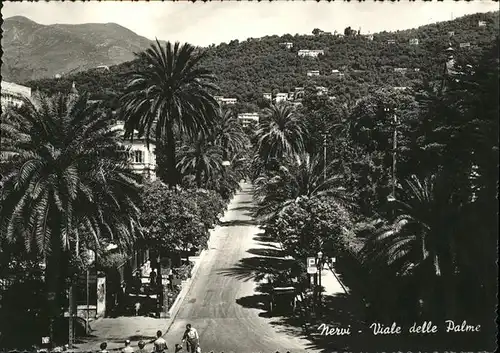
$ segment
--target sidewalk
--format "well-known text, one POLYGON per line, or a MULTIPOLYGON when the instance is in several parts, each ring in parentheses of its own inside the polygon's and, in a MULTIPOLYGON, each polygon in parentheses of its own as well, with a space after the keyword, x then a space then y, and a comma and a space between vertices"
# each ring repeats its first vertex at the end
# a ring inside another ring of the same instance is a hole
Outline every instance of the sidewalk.
MULTIPOLYGON (((182 283, 182 289, 169 311, 169 317, 165 318, 153 318, 140 316, 134 317, 101 318, 94 321, 90 324, 91 329, 90 336, 78 339, 74 346, 73 352, 86 352, 91 351, 98 352, 100 343, 107 342, 109 351, 117 351, 123 348, 125 340, 130 340, 132 348, 137 348, 138 342, 142 340, 146 343, 145 350, 152 351, 153 347, 152 343, 156 338, 156 331, 161 330, 164 336, 168 331, 175 318, 186 295, 188 293, 195 275, 203 261, 206 250, 203 250, 199 256, 190 258, 194 263, 190 278, 182 283)), ((208 248, 210 248, 210 239, 219 231, 220 227, 216 226, 210 232, 208 243, 208 248)), ((167 342, 169 349, 173 349, 173 343, 167 342)), ((227 210, 221 219, 223 222, 226 218, 227 210)))

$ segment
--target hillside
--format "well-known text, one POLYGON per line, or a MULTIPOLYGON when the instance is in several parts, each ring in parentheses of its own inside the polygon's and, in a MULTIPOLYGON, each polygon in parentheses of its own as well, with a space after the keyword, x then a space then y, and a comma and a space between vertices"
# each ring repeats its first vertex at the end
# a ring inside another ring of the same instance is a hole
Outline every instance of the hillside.
POLYGON ((63 24, 43 25, 21 16, 14 16, 4 20, 2 27, 3 33, 2 43, 3 55, 2 75, 4 80, 19 82, 47 77, 53 77, 57 74, 62 75, 75 71, 87 70, 102 65, 114 65, 135 59, 133 52, 142 50, 148 47, 151 41, 119 25, 113 23, 99 24, 93 23, 73 25, 63 24))
MULTIPOLYGON (((455 49, 455 57, 474 61, 498 36, 499 12, 463 16, 454 20, 429 25, 410 30, 373 34, 373 40, 367 36, 359 35, 340 36, 329 34, 271 36, 240 42, 236 40, 207 48, 207 58, 203 63, 219 77, 220 95, 238 98, 239 102, 249 103, 256 108, 264 92, 292 92, 294 88, 310 85, 326 86, 330 90, 329 94, 348 99, 356 99, 382 86, 412 86, 427 78, 432 79, 441 76, 446 55, 444 51, 451 43, 455 49), (317 58, 299 57, 297 53, 302 49, 322 49, 325 53, 317 58), (307 70, 320 70, 320 76, 308 77, 307 70), (331 74, 335 68, 346 75, 341 79, 331 74), (279 45, 283 42, 293 42, 293 48, 288 49, 279 45), (410 39, 418 39, 418 45, 410 45, 410 39), (461 47, 460 43, 470 43, 469 47, 461 47), (398 68, 406 69, 406 72, 394 72, 398 68), (479 26, 479 21, 484 21, 484 26, 479 26)), ((109 98, 120 93, 127 81, 127 74, 140 63, 133 61, 112 67, 109 72, 86 71, 57 80, 51 79, 26 82, 32 88, 50 92, 69 90, 74 80, 80 90, 91 92, 95 99, 109 98)))

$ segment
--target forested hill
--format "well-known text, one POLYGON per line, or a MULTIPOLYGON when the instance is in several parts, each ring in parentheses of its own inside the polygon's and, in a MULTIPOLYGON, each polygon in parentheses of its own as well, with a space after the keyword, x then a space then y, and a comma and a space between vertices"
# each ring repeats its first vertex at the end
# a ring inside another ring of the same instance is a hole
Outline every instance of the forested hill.
MULTIPOLYGON (((342 35, 327 33, 315 29, 311 35, 299 35, 269 36, 240 42, 236 40, 207 48, 209 57, 203 63, 219 77, 220 95, 237 98, 239 102, 258 103, 264 92, 288 92, 311 84, 328 87, 332 96, 356 99, 381 86, 410 86, 426 78, 435 78, 442 74, 446 48, 451 43, 457 57, 465 56, 469 59, 480 56, 483 49, 489 46, 498 37, 499 11, 465 16, 454 20, 432 24, 409 30, 377 33, 371 38, 349 28, 342 35), (324 54, 316 58, 298 56, 298 51, 303 49, 324 50, 324 54), (319 70, 320 76, 310 77, 306 75, 308 70, 319 70), (332 74, 332 70, 338 70, 346 75, 340 79, 332 74), (288 49, 279 43, 292 42, 294 47, 288 49), (409 42, 418 38, 418 44, 409 42)), ((73 80, 80 91, 92 92, 95 99, 109 98, 121 92, 127 80, 127 75, 138 63, 134 61, 110 67, 109 71, 92 70, 57 79, 44 79, 24 83, 35 89, 51 92, 70 90, 73 80)), ((351 28, 358 28, 360 24, 353 23, 351 28)))

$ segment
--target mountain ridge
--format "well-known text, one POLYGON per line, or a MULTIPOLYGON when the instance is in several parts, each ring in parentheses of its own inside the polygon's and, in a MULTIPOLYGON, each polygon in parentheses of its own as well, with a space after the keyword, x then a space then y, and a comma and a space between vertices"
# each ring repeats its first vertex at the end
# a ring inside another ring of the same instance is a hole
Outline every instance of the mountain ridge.
POLYGON ((38 23, 24 16, 13 16, 5 19, 2 27, 3 31, 2 46, 4 52, 2 68, 2 75, 3 79, 15 82, 66 75, 73 72, 91 69, 101 65, 108 66, 118 64, 135 59, 134 53, 146 49, 154 41, 139 35, 127 28, 115 23, 54 24, 46 25, 38 23))

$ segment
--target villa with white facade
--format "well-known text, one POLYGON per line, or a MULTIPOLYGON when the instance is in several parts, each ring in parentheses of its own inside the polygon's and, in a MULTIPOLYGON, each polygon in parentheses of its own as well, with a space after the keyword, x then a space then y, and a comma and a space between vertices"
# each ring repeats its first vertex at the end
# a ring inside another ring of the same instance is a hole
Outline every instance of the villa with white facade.
MULTIPOLYGON (((133 141, 123 139, 123 147, 129 152, 131 166, 135 172, 142 175, 147 178, 151 179, 152 181, 156 180, 156 165, 155 145, 154 141, 150 141, 149 148, 146 143, 146 139, 137 136, 137 131, 135 131, 133 141)), ((119 121, 111 128, 114 130, 124 131, 124 121, 119 121)))
POLYGON ((288 100, 288 93, 277 93, 275 99, 275 103, 277 103, 284 102, 288 100))
POLYGON ((302 50, 299 50, 298 52, 298 56, 305 57, 317 57, 320 55, 324 55, 324 50, 311 50, 306 49, 302 50))
POLYGON ((286 49, 290 49, 293 48, 293 43, 291 42, 281 42, 283 43, 279 43, 279 45, 286 48, 286 49))
POLYGON ((307 72, 307 76, 311 77, 314 76, 320 76, 320 74, 319 70, 310 70, 307 72))
POLYGON ((30 87, 28 87, 13 83, 4 81, 1 81, 1 106, 4 107, 15 105, 13 106, 18 106, 22 104, 22 98, 30 98, 32 93, 30 87))
POLYGON ((240 113, 239 115, 238 113, 238 118, 241 122, 244 127, 248 126, 251 122, 259 122, 259 114, 257 113, 240 113))

